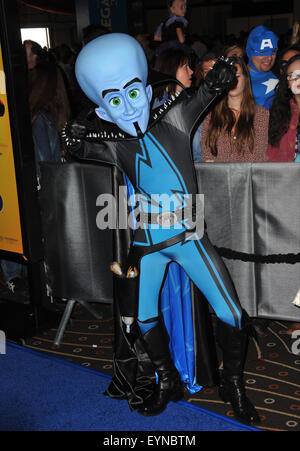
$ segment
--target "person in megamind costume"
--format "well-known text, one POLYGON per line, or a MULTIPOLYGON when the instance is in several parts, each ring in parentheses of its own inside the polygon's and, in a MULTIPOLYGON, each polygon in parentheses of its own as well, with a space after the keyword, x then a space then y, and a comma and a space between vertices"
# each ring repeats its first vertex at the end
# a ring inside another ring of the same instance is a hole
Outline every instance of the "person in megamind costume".
MULTIPOLYGON (((145 225, 136 230, 125 268, 118 268, 124 296, 126 290, 125 285, 135 281, 137 292, 132 289, 127 290, 133 299, 138 299, 137 310, 137 322, 141 331, 143 344, 159 378, 154 391, 138 408, 138 412, 144 416, 156 415, 162 412, 170 401, 177 401, 183 397, 183 386, 180 375, 170 354, 169 338, 159 315, 159 295, 168 265, 176 261, 205 296, 218 318, 217 339, 223 351, 223 370, 218 392, 222 400, 231 403, 237 418, 252 424, 259 422, 258 414, 246 395, 243 380, 243 369, 249 332, 249 317, 242 308, 228 271, 209 240, 205 230, 201 237, 197 229, 193 229, 191 218, 181 214, 187 204, 197 193, 197 184, 190 146, 190 136, 198 119, 217 98, 236 83, 234 66, 225 60, 219 60, 207 76, 194 96, 187 98, 178 95, 149 114, 153 88, 147 82, 148 69, 145 55, 139 43, 129 35, 118 33, 111 33, 95 39, 86 45, 78 55, 75 68, 77 81, 88 98, 98 106, 95 110, 98 117, 90 124, 78 121, 65 125, 64 136, 67 148, 75 157, 114 165, 127 175, 139 199, 139 208, 145 225), (155 196, 170 195, 174 201, 166 207, 165 203, 155 202, 155 196)), ((125 306, 120 313, 127 317, 125 306)))

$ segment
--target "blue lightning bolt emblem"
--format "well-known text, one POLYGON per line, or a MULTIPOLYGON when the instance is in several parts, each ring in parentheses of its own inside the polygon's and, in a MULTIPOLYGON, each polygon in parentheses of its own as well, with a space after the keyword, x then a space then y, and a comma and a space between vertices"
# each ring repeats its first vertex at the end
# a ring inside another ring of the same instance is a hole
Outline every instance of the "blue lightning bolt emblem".
POLYGON ((181 175, 171 158, 156 139, 149 133, 140 140, 142 152, 142 155, 137 155, 136 162, 137 186, 142 193, 150 199, 151 194, 166 194, 170 195, 178 194, 181 198, 183 194, 187 194, 187 190, 181 175))

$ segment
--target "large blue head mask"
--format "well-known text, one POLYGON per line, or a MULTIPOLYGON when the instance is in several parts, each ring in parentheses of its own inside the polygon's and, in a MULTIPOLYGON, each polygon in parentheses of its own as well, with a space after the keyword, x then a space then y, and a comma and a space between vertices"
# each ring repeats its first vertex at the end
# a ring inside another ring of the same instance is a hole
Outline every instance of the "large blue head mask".
POLYGON ((120 129, 133 136, 137 136, 137 130, 140 129, 142 133, 146 131, 149 119, 150 105, 152 94, 152 86, 146 86, 148 70, 145 54, 141 46, 135 39, 128 35, 120 33, 110 33, 95 39, 87 44, 80 52, 76 61, 75 71, 78 82, 84 92, 95 104, 100 106, 94 110, 101 119, 115 123, 120 129))

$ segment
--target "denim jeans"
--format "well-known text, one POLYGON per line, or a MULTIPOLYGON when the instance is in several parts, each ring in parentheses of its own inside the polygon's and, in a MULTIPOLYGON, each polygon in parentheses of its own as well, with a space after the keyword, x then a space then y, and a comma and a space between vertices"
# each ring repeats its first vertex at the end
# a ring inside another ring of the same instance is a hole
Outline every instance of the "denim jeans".
POLYGON ((34 145, 35 156, 37 176, 39 177, 40 173, 39 162, 44 161, 59 162, 61 158, 61 151, 59 135, 53 118, 51 114, 45 109, 41 109, 35 121, 32 126, 32 130, 34 145))
POLYGON ((26 277, 27 275, 27 270, 26 265, 21 263, 8 260, 0 260, 0 262, 3 274, 3 278, 4 282, 8 282, 9 281, 16 277, 26 277))

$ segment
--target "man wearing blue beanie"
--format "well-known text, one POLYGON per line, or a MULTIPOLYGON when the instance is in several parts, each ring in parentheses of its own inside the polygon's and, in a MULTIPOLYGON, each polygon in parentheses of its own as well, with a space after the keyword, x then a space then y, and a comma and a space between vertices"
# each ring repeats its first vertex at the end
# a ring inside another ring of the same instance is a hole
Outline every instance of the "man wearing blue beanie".
POLYGON ((263 26, 256 26, 250 33, 247 41, 246 50, 248 58, 248 67, 251 79, 252 88, 255 100, 258 105, 264 106, 269 109, 272 103, 275 88, 279 80, 271 70, 274 65, 278 48, 278 38, 275 33, 263 26))

